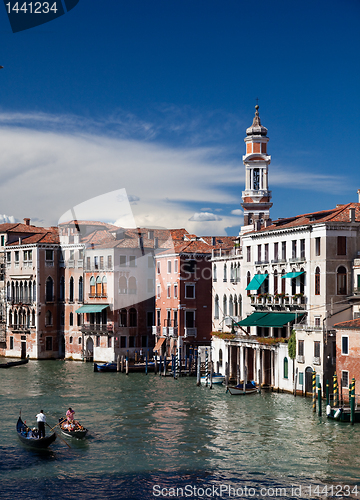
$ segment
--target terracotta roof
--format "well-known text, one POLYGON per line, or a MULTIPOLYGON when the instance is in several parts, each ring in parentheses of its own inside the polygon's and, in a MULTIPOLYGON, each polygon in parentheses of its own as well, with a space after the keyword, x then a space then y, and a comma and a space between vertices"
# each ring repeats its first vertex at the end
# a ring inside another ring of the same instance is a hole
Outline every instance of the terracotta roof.
POLYGON ((337 329, 359 329, 360 331, 360 318, 356 319, 350 320, 344 322, 338 323, 334 325, 337 329))
POLYGON ((339 205, 333 209, 299 215, 292 217, 284 218, 273 221, 273 223, 267 227, 263 227, 258 231, 249 231, 251 233, 296 227, 304 225, 311 225, 328 222, 350 222, 350 208, 355 208, 355 221, 360 223, 360 203, 347 203, 349 204, 339 205))
POLYGON ((60 244, 59 235, 54 231, 48 231, 45 233, 35 234, 27 236, 22 237, 20 244, 18 240, 11 243, 7 244, 8 247, 23 245, 32 244, 42 243, 55 244, 60 244))
POLYGON ((3 223, 5 224, 0 224, 0 232, 5 232, 26 233, 39 233, 49 231, 49 228, 39 227, 28 225, 21 223, 14 223, 16 224, 8 223, 3 223))

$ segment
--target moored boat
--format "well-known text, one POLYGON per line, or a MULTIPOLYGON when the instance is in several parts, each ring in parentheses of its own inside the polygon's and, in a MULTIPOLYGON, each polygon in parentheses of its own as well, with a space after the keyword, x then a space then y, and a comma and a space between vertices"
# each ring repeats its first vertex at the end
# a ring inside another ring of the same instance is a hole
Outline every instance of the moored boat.
MULTIPOLYGON (((331 407, 328 404, 327 409, 327 417, 334 420, 344 422, 351 422, 351 411, 349 407, 343 407, 345 406, 339 407, 331 407)), ((354 416, 354 422, 358 423, 359 421, 360 423, 360 409, 355 409, 354 416)))
MULTIPOLYGON (((219 373, 216 373, 212 374, 212 384, 221 384, 224 382, 225 378, 225 376, 219 373)), ((201 377, 201 384, 208 385, 210 384, 210 375, 201 377)))
POLYGON ((51 443, 55 441, 56 437, 57 437, 55 432, 53 432, 47 436, 40 438, 34 436, 34 432, 22 421, 21 417, 19 417, 16 426, 17 433, 19 438, 22 443, 30 447, 38 449, 44 449, 48 447, 51 443))
POLYGON ((242 383, 241 383, 236 386, 230 386, 227 388, 227 392, 230 392, 231 395, 249 395, 258 392, 258 390, 256 387, 255 382, 252 381, 245 384, 245 390, 244 389, 244 384, 242 383))
POLYGON ((6 363, 0 363, 0 368, 8 368, 16 366, 20 366, 21 365, 26 364, 30 361, 29 360, 28 358, 19 360, 15 361, 11 361, 6 363))
POLYGON ((59 426, 62 433, 66 436, 75 438, 79 439, 83 439, 86 435, 88 431, 88 430, 76 421, 75 420, 74 424, 68 422, 66 418, 63 417, 59 419, 59 426))

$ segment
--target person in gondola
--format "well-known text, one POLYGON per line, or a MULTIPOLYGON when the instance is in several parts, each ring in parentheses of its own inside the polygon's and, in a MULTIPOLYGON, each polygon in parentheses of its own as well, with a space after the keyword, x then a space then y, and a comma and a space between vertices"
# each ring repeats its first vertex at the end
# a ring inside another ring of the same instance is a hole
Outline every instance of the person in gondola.
POLYGON ((74 417, 75 411, 70 407, 66 413, 67 421, 68 419, 69 424, 74 424, 74 417))
POLYGON ((46 417, 42 409, 39 414, 36 415, 36 417, 38 425, 38 430, 39 438, 45 437, 45 429, 46 417))

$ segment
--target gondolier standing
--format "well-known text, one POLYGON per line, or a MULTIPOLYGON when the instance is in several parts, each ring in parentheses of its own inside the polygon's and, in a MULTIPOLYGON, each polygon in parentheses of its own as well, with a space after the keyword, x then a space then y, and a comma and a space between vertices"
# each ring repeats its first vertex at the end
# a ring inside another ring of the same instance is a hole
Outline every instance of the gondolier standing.
POLYGON ((45 427, 46 417, 42 409, 39 414, 36 415, 38 426, 39 434, 39 438, 44 437, 45 437, 45 427))

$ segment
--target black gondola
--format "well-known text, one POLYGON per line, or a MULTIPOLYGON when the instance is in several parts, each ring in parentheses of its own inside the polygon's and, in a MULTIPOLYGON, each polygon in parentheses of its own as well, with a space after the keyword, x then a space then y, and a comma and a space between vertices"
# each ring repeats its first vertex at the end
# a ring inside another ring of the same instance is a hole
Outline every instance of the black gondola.
POLYGON ((51 443, 55 441, 56 437, 57 437, 55 432, 53 432, 49 435, 42 438, 31 437, 26 434, 25 430, 29 427, 27 427, 19 416, 16 427, 17 433, 19 438, 22 443, 30 447, 40 449, 44 449, 48 447, 51 443))

